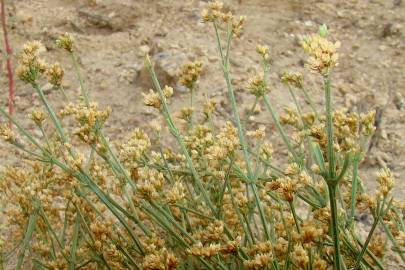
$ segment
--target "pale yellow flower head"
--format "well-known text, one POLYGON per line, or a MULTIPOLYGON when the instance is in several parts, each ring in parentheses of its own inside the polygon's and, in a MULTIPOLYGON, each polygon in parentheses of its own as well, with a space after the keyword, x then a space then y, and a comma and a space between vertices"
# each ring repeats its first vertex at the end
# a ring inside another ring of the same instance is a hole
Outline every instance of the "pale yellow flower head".
POLYGON ((379 183, 379 187, 378 191, 382 196, 386 196, 391 191, 394 186, 394 178, 392 173, 389 168, 385 167, 386 168, 383 168, 377 172, 377 182, 379 183))
POLYGON ((240 37, 242 33, 243 27, 244 21, 245 23, 246 17, 242 16, 236 19, 232 12, 228 12, 224 11, 224 6, 222 2, 217 1, 213 1, 208 3, 207 8, 203 10, 201 14, 201 18, 204 23, 212 22, 216 24, 224 23, 229 25, 231 27, 231 31, 234 37, 240 37))
POLYGON ((153 108, 160 109, 162 104, 159 94, 154 91, 151 89, 150 88, 149 93, 142 93, 144 99, 143 101, 146 106, 155 107, 153 108))
POLYGON ((252 94, 257 97, 260 97, 268 93, 269 91, 269 89, 262 75, 256 74, 256 75, 249 79, 249 81, 247 86, 247 90, 252 94))
POLYGON ((14 133, 8 125, 4 124, 2 125, 0 125, 0 138, 8 142, 12 142, 15 141, 15 135, 14 133))
POLYGON ((222 11, 223 5, 223 3, 218 1, 214 1, 209 3, 207 8, 203 10, 201 15, 203 22, 212 22, 224 16, 225 15, 222 11))
POLYGON ((16 69, 16 74, 18 78, 27 83, 34 84, 37 80, 41 74, 45 72, 47 68, 47 64, 39 57, 40 53, 46 51, 45 47, 44 47, 40 41, 28 41, 24 46, 21 53, 20 53, 18 61, 18 65, 16 69))
POLYGON ((56 87, 57 87, 61 86, 63 77, 64 75, 64 71, 59 63, 55 63, 47 69, 46 73, 48 76, 48 82, 52 85, 56 87))
POLYGON ((193 89, 195 84, 199 78, 202 70, 202 63, 198 61, 194 62, 192 62, 184 64, 181 68, 180 72, 179 73, 180 80, 180 84, 188 88, 189 89, 193 89))
POLYGON ((64 49, 69 52, 73 52, 75 50, 73 49, 74 43, 74 38, 69 33, 65 33, 58 37, 58 38, 56 41, 57 48, 58 47, 64 49))
POLYGON ((269 46, 265 45, 257 45, 256 50, 256 52, 262 56, 264 60, 268 61, 270 57, 269 52, 269 46))
POLYGON ((301 73, 295 72, 284 72, 281 76, 281 81, 287 85, 298 88, 302 88, 303 82, 303 76, 301 73))
POLYGON ((339 55, 337 52, 340 47, 340 42, 338 41, 334 43, 330 41, 325 37, 326 35, 317 34, 313 34, 304 38, 301 42, 301 44, 304 50, 309 56, 306 66, 313 70, 318 72, 323 75, 327 75, 331 69, 338 65, 338 61, 339 55))
POLYGON ((34 110, 29 116, 29 117, 36 125, 41 126, 43 122, 44 122, 46 118, 46 114, 42 111, 38 110, 34 110))

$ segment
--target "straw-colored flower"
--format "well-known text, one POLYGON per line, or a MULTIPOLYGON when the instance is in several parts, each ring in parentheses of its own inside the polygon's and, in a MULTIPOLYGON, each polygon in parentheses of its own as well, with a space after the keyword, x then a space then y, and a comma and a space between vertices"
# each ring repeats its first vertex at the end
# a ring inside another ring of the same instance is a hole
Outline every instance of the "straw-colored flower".
POLYGON ((394 186, 394 180, 393 175, 389 168, 385 168, 387 167, 383 168, 377 173, 377 180, 379 184, 379 188, 378 191, 381 195, 386 196, 394 186))
POLYGON ((37 80, 41 74, 45 72, 47 68, 47 65, 39 56, 41 52, 45 51, 45 48, 40 41, 30 41, 25 44, 21 53, 20 54, 17 68, 16 69, 16 75, 23 81, 30 84, 34 84, 37 80))
POLYGON ((144 99, 144 103, 146 106, 150 106, 155 108, 157 109, 161 109, 161 105, 162 105, 161 99, 158 93, 157 93, 151 89, 150 88, 149 93, 142 93, 144 99))
POLYGON ((212 22, 222 17, 226 14, 222 13, 223 3, 219 1, 214 1, 209 3, 207 9, 204 9, 201 14, 201 15, 203 22, 212 22))
POLYGON ((15 135, 11 129, 10 127, 5 124, 4 124, 0 126, 0 137, 4 140, 8 142, 12 142, 15 141, 15 135))
POLYGON ((303 76, 301 73, 295 72, 296 73, 290 72, 284 72, 281 77, 281 81, 287 85, 298 88, 302 88, 303 82, 303 76))
POLYGON ((69 52, 73 52, 74 48, 73 50, 74 43, 74 39, 71 34, 67 33, 65 33, 58 37, 58 38, 56 41, 57 48, 58 47, 66 50, 69 52))
POLYGON ((257 53, 259 53, 261 55, 264 60, 268 61, 270 59, 269 50, 269 46, 265 45, 257 45, 256 49, 257 53))
POLYGON ((203 22, 207 23, 212 22, 216 24, 223 23, 227 24, 231 27, 230 29, 233 37, 240 37, 242 33, 243 27, 244 21, 245 23, 246 17, 241 15, 238 19, 230 12, 224 12, 224 8, 223 2, 215 1, 208 3, 207 8, 202 11, 201 16, 203 22))
POLYGON ((314 34, 306 37, 302 40, 301 44, 304 50, 309 56, 307 62, 307 66, 312 70, 320 72, 323 75, 327 75, 333 67, 334 68, 338 63, 338 55, 337 51, 340 47, 340 42, 333 43, 328 40, 324 37, 318 34, 314 34))
POLYGON ((33 120, 36 125, 41 126, 45 120, 46 116, 44 112, 39 110, 34 110, 29 116, 31 120, 33 120))
POLYGON ((205 104, 204 102, 203 108, 203 112, 206 119, 209 119, 212 115, 214 113, 217 103, 215 100, 209 99, 205 104))
POLYGON ((181 69, 179 73, 180 80, 180 84, 186 87, 191 90, 192 89, 193 89, 196 82, 199 78, 201 73, 202 67, 202 63, 198 61, 196 62, 192 62, 184 64, 181 69))
POLYGON ((46 74, 48 75, 48 82, 52 85, 56 87, 58 87, 62 84, 62 80, 64 75, 64 72, 62 68, 58 62, 47 68, 46 74))
POLYGON ((246 87, 248 91, 252 94, 257 97, 260 97, 268 93, 269 92, 269 88, 262 75, 256 74, 256 75, 249 79, 249 81, 247 87, 246 87))

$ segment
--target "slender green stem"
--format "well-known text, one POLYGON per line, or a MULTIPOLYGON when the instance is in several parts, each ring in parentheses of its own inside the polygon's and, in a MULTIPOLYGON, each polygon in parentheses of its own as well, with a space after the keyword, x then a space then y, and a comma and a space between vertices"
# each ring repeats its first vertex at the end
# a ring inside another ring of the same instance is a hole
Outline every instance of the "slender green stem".
POLYGON ((39 125, 39 128, 42 134, 43 138, 44 138, 48 148, 51 153, 51 148, 49 140, 47 135, 44 129, 43 125, 39 125))
POLYGON ((365 243, 364 243, 361 251, 357 257, 356 261, 354 265, 353 270, 357 270, 360 266, 360 264, 366 251, 371 240, 375 230, 376 229, 379 222, 383 219, 386 214, 390 209, 391 208, 392 200, 390 200, 387 204, 387 196, 385 196, 382 202, 376 204, 378 205, 376 211, 373 224, 366 239, 365 243))
POLYGON ((147 68, 151 75, 153 83, 161 99, 163 108, 162 112, 170 131, 176 139, 186 159, 188 166, 191 171, 196 184, 200 191, 207 205, 214 215, 216 213, 215 209, 207 192, 193 163, 192 159, 180 134, 180 133, 174 124, 172 119, 169 113, 168 107, 162 90, 159 82, 156 75, 149 58, 147 58, 145 62, 147 68))
POLYGON ((296 108, 300 116, 300 118, 302 122, 303 126, 304 124, 304 122, 302 118, 303 114, 301 107, 293 90, 290 85, 289 87, 288 85, 288 89, 290 94, 292 98, 296 108))
POLYGON ((340 246, 339 233, 338 216, 338 212, 336 198, 336 186, 332 185, 328 185, 329 191, 329 195, 331 211, 331 230, 334 248, 334 270, 341 270, 340 246))
POLYGON ((48 228, 51 233, 55 239, 60 249, 62 256, 67 260, 65 261, 69 262, 69 260, 64 251, 64 247, 62 243, 60 241, 50 223, 43 208, 41 207, 40 211, 40 215, 44 221, 48 228))
POLYGON ((40 155, 27 149, 20 143, 16 141, 10 143, 16 147, 22 151, 26 153, 30 156, 34 157, 41 161, 46 162, 46 157, 40 155))
POLYGON ((362 249, 357 257, 356 261, 354 265, 353 270, 357 270, 360 266, 360 264, 366 251, 369 244, 374 233, 375 229, 376 229, 380 219, 379 217, 375 217, 375 219, 374 221, 371 229, 364 244, 363 245, 362 249))
POLYGON ((331 91, 330 80, 329 75, 326 75, 324 79, 325 93, 325 104, 326 108, 327 126, 327 135, 328 139, 327 152, 329 167, 329 180, 331 181, 335 180, 335 157, 333 149, 334 144, 333 141, 333 125, 332 112, 331 95, 331 91))
POLYGON ((71 256, 69 266, 69 270, 73 270, 75 269, 76 261, 76 254, 78 245, 78 241, 80 230, 79 232, 80 224, 80 217, 77 213, 76 215, 76 219, 74 227, 72 243, 71 248, 71 256))
POLYGON ((244 134, 242 125, 240 119, 238 109, 230 76, 229 68, 230 45, 232 37, 232 33, 228 26, 227 39, 228 37, 227 50, 225 55, 226 57, 225 59, 223 53, 218 30, 216 23, 214 21, 215 32, 217 40, 218 49, 220 53, 223 73, 226 83, 228 92, 228 96, 230 100, 232 110, 234 119, 237 127, 239 139, 240 141, 249 177, 250 179, 252 175, 252 171, 249 157, 248 148, 244 134))
POLYGON ((238 217, 240 223, 244 230, 246 237, 250 244, 254 244, 255 243, 255 239, 253 237, 249 238, 249 236, 253 236, 253 233, 248 225, 250 225, 243 221, 245 221, 245 219, 243 215, 240 211, 239 207, 238 207, 234 197, 230 183, 227 180, 226 185, 228 190, 231 198, 231 201, 233 208, 235 211, 238 217))
MULTIPOLYGON (((351 236, 350 240, 348 234, 342 234, 342 243, 344 246, 344 248, 351 252, 353 254, 357 254, 358 252, 354 245, 353 240, 354 238, 360 245, 357 235, 356 235, 352 232, 350 232, 351 236)), ((381 266, 378 260, 377 261, 375 257, 370 256, 371 258, 378 267, 381 270, 385 270, 381 266)), ((367 260, 363 258, 362 261, 364 265, 368 267, 368 269, 374 269, 371 265, 367 260)), ((364 270, 363 266, 361 266, 361 269, 364 270)), ((369 256, 371 253, 368 252, 369 256)))
POLYGON ((391 231, 388 227, 383 221, 382 223, 383 227, 387 235, 393 246, 397 251, 397 252, 401 258, 404 264, 405 264, 405 256, 403 252, 401 252, 401 248, 399 244, 398 244, 391 231))
POLYGON ((22 267, 25 255, 26 250, 33 236, 33 234, 36 228, 36 224, 38 216, 38 209, 36 209, 30 216, 27 225, 26 232, 24 237, 22 249, 20 251, 20 255, 19 253, 17 264, 15 269, 18 270, 22 267))
POLYGON ((125 258, 127 258, 129 261, 129 263, 127 263, 127 267, 130 269, 132 267, 134 267, 134 269, 140 269, 140 265, 139 267, 137 263, 132 257, 127 250, 124 249, 121 245, 117 244, 116 243, 117 248, 124 254, 125 258))
POLYGON ((216 22, 213 23, 214 26, 218 48, 220 55, 222 64, 224 64, 223 61, 224 57, 223 52, 223 50, 220 37, 219 34, 218 27, 216 22))
POLYGON ((192 111, 190 117, 190 126, 193 127, 194 111, 195 94, 194 85, 193 85, 190 90, 190 106, 192 111))
POLYGON ((244 158, 246 165, 248 176, 253 193, 255 198, 256 206, 258 207, 260 219, 267 239, 269 240, 270 236, 262 204, 260 198, 258 194, 256 185, 254 182, 252 168, 250 162, 248 145, 247 145, 242 125, 240 118, 235 96, 230 76, 229 65, 230 49, 232 38, 231 24, 228 24, 227 35, 227 45, 225 57, 223 53, 219 34, 216 22, 214 22, 215 33, 216 35, 218 48, 220 53, 223 73, 226 82, 228 93, 234 118, 237 128, 239 140, 241 145, 244 158))
MULTIPOLYGON (((265 94, 263 97, 266 107, 270 113, 273 120, 276 125, 276 127, 280 134, 289 151, 292 155, 295 161, 299 164, 301 164, 300 159, 295 151, 292 146, 288 137, 279 121, 279 118, 276 112, 273 108, 270 102, 268 97, 265 94)), ((269 71, 270 69, 269 63, 267 60, 263 59, 263 78, 266 85, 268 84, 269 71)))
POLYGON ((251 186, 256 202, 259 212, 259 214, 262 224, 265 234, 267 240, 270 240, 270 236, 269 229, 267 224, 265 215, 263 207, 258 193, 257 187, 255 183, 252 183, 251 186))
POLYGON ((132 215, 136 221, 135 221, 136 223, 139 227, 147 236, 151 236, 152 234, 148 228, 139 218, 136 212, 136 209, 134 204, 128 192, 124 186, 122 189, 122 191, 124 195, 127 199, 129 205, 133 213, 132 215))
POLYGON ((245 239, 249 240, 248 236, 252 239, 251 241, 252 243, 256 243, 254 234, 253 232, 254 230, 252 229, 251 222, 249 222, 249 218, 245 215, 247 214, 242 214, 242 215, 244 222, 245 223, 248 230, 249 235, 247 235, 246 236, 247 238, 245 239))
POLYGON ((89 101, 88 92, 84 84, 84 80, 82 78, 79 65, 77 60, 77 56, 72 52, 70 54, 74 67, 77 76, 80 84, 81 93, 87 106, 89 105, 89 101))
POLYGON ((193 243, 194 243, 198 242, 188 233, 186 229, 176 222, 172 215, 171 215, 161 207, 159 205, 152 201, 149 201, 150 205, 151 205, 167 220, 176 228, 186 237, 193 243))
MULTIPOLYGON (((280 207, 279 210, 282 223, 285 231, 287 235, 288 241, 288 248, 287 252, 285 256, 285 263, 284 270, 288 270, 290 265, 291 259, 290 257, 292 248, 293 248, 293 244, 291 232, 289 229, 285 220, 283 212, 282 207, 280 207)), ((281 206, 280 203, 279 205, 281 206)))
POLYGON ((118 211, 129 217, 133 218, 133 216, 126 214, 128 213, 109 196, 102 191, 97 184, 95 184, 93 180, 84 172, 78 171, 72 171, 65 163, 61 162, 54 158, 53 163, 65 171, 73 174, 74 177, 80 181, 86 184, 97 196, 106 206, 114 215, 120 222, 127 231, 129 235, 132 239, 137 247, 138 247, 141 254, 145 254, 144 253, 143 249, 137 236, 133 232, 132 228, 130 226, 124 218, 118 211))
POLYGON ((214 217, 208 216, 201 213, 193 209, 177 204, 173 205, 172 206, 172 207, 176 207, 181 209, 185 211, 183 212, 189 212, 197 216, 207 219, 212 220, 216 220, 216 218, 214 217))
POLYGON ((295 208, 294 203, 293 201, 289 201, 289 205, 292 213, 293 215, 294 220, 296 227, 298 233, 301 233, 301 231, 299 223, 298 216, 297 216, 295 208))
POLYGON ((65 245, 66 229, 67 231, 68 221, 68 212, 71 201, 72 200, 68 200, 67 204, 66 205, 64 216, 64 222, 63 227, 60 238, 61 246, 63 246, 65 245))
POLYGON ((44 150, 40 143, 34 138, 30 132, 29 132, 24 128, 10 115, 4 109, 0 107, 0 113, 4 116, 16 126, 20 133, 21 134, 25 136, 31 143, 39 149, 44 152, 44 150))
POLYGON ((217 215, 218 219, 223 219, 223 200, 227 186, 227 184, 229 180, 231 172, 234 162, 235 159, 234 156, 232 156, 227 170, 226 173, 223 186, 220 193, 218 201, 218 206, 217 215))
POLYGON ((89 226, 86 221, 84 216, 80 209, 77 205, 74 205, 75 208, 78 216, 79 216, 80 220, 81 220, 81 224, 83 224, 84 231, 86 231, 88 236, 89 236, 92 243, 96 242, 95 241, 95 239, 91 231, 89 226))
POLYGON ((308 251, 309 257, 309 265, 308 269, 309 268, 308 270, 314 270, 313 267, 313 262, 314 258, 312 257, 314 257, 312 253, 312 249, 313 248, 309 247, 307 253, 308 251))
POLYGON ((58 88, 60 91, 62 95, 66 100, 66 101, 70 101, 67 95, 66 94, 65 90, 64 92, 64 88, 61 84, 58 88))
POLYGON ((358 181, 358 170, 359 160, 359 156, 358 154, 354 157, 353 162, 353 172, 351 198, 351 203, 350 214, 348 220, 348 226, 351 227, 353 223, 354 219, 356 202, 357 191, 358 181))
POLYGON ((329 168, 327 175, 325 175, 325 179, 327 183, 329 192, 329 196, 331 211, 331 230, 334 247, 334 270, 342 270, 342 265, 340 256, 339 233, 338 215, 337 200, 337 192, 338 182, 340 182, 336 179, 335 162, 335 158, 333 144, 333 124, 332 113, 331 94, 330 79, 329 74, 324 77, 325 102, 326 118, 326 128, 328 140, 327 153, 329 168))
POLYGON ((258 97, 255 97, 254 103, 253 104, 249 111, 247 111, 245 118, 243 120, 243 124, 246 125, 247 125, 248 122, 251 115, 253 114, 256 107, 258 103, 259 99, 258 97))
MULTIPOLYGON (((159 214, 155 211, 146 206, 145 205, 144 209, 149 208, 149 211, 151 218, 155 219, 167 232, 171 233, 172 236, 178 240, 178 243, 187 248, 191 247, 190 246, 174 229, 171 225, 167 223, 166 219, 162 219, 159 214)), ((215 268, 204 259, 200 257, 196 258, 201 261, 208 269, 214 270, 215 268)))
MULTIPOLYGON (((398 225, 401 231, 402 229, 404 232, 405 228, 405 220, 403 219, 399 219, 399 221, 398 225)), ((393 212, 394 211, 396 215, 401 216, 401 214, 398 208, 396 207, 392 207, 393 212)))
POLYGON ((308 93, 308 92, 305 88, 301 87, 303 88, 299 88, 303 91, 305 98, 310 105, 310 106, 315 114, 317 119, 319 119, 319 116, 314 104, 308 93))
POLYGON ((50 116, 53 123, 63 143, 65 143, 67 142, 67 138, 61 124, 59 120, 47 99, 42 89, 37 83, 33 84, 34 89, 36 90, 39 95, 39 96, 47 111, 50 116))
POLYGON ((279 121, 278 116, 272 107, 267 96, 264 96, 264 101, 266 106, 272 117, 281 136, 289 151, 293 156, 296 161, 300 163, 299 160, 299 158, 292 146, 284 130, 279 121))

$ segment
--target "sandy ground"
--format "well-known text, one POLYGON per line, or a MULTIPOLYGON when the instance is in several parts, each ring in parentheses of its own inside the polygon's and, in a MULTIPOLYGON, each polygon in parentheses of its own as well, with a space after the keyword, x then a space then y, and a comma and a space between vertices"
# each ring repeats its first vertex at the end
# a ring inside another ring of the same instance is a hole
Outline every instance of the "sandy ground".
MULTIPOLYGON (((107 125, 107 132, 112 139, 120 139, 136 126, 144 126, 157 117, 156 113, 142 106, 141 93, 150 87, 150 80, 143 70, 143 56, 145 49, 149 49, 151 55, 156 62, 163 82, 176 86, 176 71, 184 61, 197 59, 205 63, 204 73, 196 98, 202 101, 207 97, 214 97, 221 103, 217 113, 220 120, 229 117, 229 106, 226 98, 224 81, 221 75, 212 28, 200 23, 200 12, 207 1, 131 0, 19 0, 7 1, 11 42, 16 55, 26 40, 39 39, 48 47, 47 61, 60 61, 67 72, 64 85, 68 93, 78 93, 78 84, 74 77, 72 64, 63 52, 55 49, 54 40, 60 33, 71 32, 76 39, 80 63, 93 100, 112 107, 113 113, 107 125)), ((342 43, 340 64, 333 75, 335 107, 345 106, 361 112, 377 108, 384 108, 381 120, 381 135, 369 158, 364 162, 361 174, 368 187, 373 189, 374 183, 373 173, 378 167, 385 164, 394 170, 399 179, 395 193, 401 198, 405 198, 405 142, 403 134, 405 130, 405 30, 404 26, 405 0, 382 0, 364 1, 234 0, 225 2, 234 13, 248 15, 244 36, 233 44, 232 59, 232 75, 242 111, 252 105, 252 99, 243 89, 247 79, 260 65, 255 50, 257 43, 270 45, 272 62, 271 73, 272 101, 280 113, 285 105, 293 105, 288 93, 278 79, 280 73, 285 70, 304 71, 306 78, 306 85, 317 104, 321 105, 322 95, 318 80, 303 68, 304 55, 297 42, 299 35, 315 32, 321 23, 326 23, 331 30, 331 36, 342 43)), ((18 81, 16 87, 16 110, 21 120, 39 101, 30 88, 18 81)), ((282 143, 276 138, 274 125, 266 113, 262 113, 250 125, 265 124, 278 150, 282 143)), ((189 96, 177 90, 171 106, 175 111, 189 102, 189 96)), ((7 105, 7 79, 1 75, 0 103, 7 105)), ((1 166, 10 162, 10 149, 1 144, 0 153, 1 166)), ((62 104, 58 92, 50 92, 49 97, 56 107, 62 104)))

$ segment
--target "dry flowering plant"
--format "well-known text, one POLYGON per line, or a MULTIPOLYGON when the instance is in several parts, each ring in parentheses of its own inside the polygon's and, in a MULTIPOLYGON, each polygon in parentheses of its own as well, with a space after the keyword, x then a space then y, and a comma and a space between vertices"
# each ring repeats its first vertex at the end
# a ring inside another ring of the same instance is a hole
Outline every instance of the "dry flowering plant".
POLYGON ((395 259, 400 267, 405 267, 405 244, 404 203, 393 199, 391 193, 394 183, 393 173, 387 168, 382 168, 377 175, 378 189, 372 196, 366 193, 359 173, 359 164, 364 157, 367 143, 373 133, 375 112, 360 114, 332 108, 331 77, 339 59, 338 51, 340 44, 329 40, 327 26, 321 26, 319 33, 303 38, 302 47, 308 55, 307 67, 322 78, 325 108, 316 108, 307 92, 303 75, 287 71, 280 76, 289 91, 294 105, 279 116, 272 105, 269 83, 270 57, 269 47, 261 45, 256 48, 264 69, 247 81, 246 90, 254 96, 253 114, 259 101, 263 102, 290 155, 282 164, 273 161, 286 159, 274 155, 272 144, 267 140, 265 125, 250 131, 240 115, 231 78, 231 43, 241 36, 245 19, 224 11, 222 2, 210 2, 202 14, 202 21, 213 27, 222 71, 233 116, 219 126, 214 125, 216 102, 212 99, 201 105, 202 117, 192 117, 198 112, 193 98, 202 70, 201 62, 188 63, 179 71, 180 83, 189 90, 191 105, 180 111, 179 117, 188 123, 183 127, 177 126, 167 104, 173 96, 173 87, 160 85, 149 56, 144 60, 155 88, 143 94, 144 104, 157 110, 177 143, 176 147, 165 144, 159 124, 155 122, 151 134, 137 127, 123 143, 112 144, 102 128, 111 111, 91 102, 77 62, 74 41, 71 35, 65 34, 58 38, 56 46, 65 50, 72 60, 82 90, 80 100, 71 104, 62 88, 64 70, 59 64, 48 64, 41 58, 46 48, 38 41, 28 42, 22 50, 16 74, 36 91, 43 105, 28 116, 37 129, 34 133, 0 107, 0 113, 5 122, 12 121, 14 128, 2 124, 0 136, 19 151, 21 162, 4 170, 0 176, 0 196, 6 219, 0 246, 2 267, 21 269, 143 269, 155 270, 186 269, 336 269, 388 269, 387 260, 395 259), (41 87, 45 74, 50 83, 61 92, 66 101, 64 108, 59 111, 49 102, 41 87), (356 215, 367 212, 373 220, 366 237, 361 237, 356 215), (309 109, 299 100, 299 94, 306 99, 309 109))

